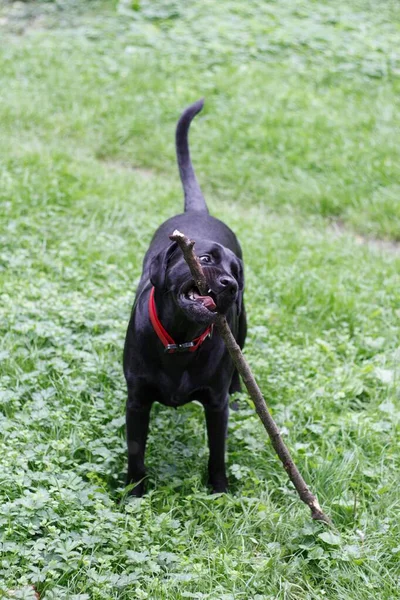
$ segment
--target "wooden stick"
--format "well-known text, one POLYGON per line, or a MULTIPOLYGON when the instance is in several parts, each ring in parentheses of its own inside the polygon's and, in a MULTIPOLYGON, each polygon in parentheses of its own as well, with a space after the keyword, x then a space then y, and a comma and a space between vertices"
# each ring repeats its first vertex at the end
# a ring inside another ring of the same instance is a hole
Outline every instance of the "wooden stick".
MULTIPOLYGON (((259 387, 244 356, 231 331, 224 315, 217 314, 216 323, 220 334, 255 406, 256 411, 262 422, 270 438, 276 452, 298 493, 301 500, 309 506, 313 519, 330 524, 330 519, 322 510, 317 499, 310 490, 295 464, 286 445, 283 441, 279 430, 269 411, 259 387)), ((176 230, 169 236, 171 240, 176 241, 182 250, 184 258, 188 265, 197 286, 201 294, 206 295, 208 288, 202 267, 194 252, 195 242, 176 230)))

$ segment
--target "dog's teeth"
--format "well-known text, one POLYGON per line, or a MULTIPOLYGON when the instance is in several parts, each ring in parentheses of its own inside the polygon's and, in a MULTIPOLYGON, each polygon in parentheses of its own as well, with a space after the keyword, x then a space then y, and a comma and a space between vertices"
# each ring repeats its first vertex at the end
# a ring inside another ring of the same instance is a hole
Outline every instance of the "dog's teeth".
POLYGON ((212 290, 210 289, 208 289, 207 293, 212 293, 212 290))
POLYGON ((194 301, 198 299, 200 296, 200 294, 194 289, 192 289, 187 292, 187 298, 194 301))

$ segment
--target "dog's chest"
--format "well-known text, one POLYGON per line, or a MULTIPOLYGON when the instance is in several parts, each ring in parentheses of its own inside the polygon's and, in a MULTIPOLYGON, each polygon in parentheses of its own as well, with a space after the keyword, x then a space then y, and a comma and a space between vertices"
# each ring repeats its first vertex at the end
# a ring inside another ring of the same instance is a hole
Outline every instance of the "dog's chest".
POLYGON ((158 387, 160 395, 158 399, 163 405, 175 407, 181 406, 195 399, 198 399, 207 392, 207 382, 204 377, 201 377, 199 373, 186 370, 178 374, 176 373, 172 374, 168 372, 161 374, 158 387))

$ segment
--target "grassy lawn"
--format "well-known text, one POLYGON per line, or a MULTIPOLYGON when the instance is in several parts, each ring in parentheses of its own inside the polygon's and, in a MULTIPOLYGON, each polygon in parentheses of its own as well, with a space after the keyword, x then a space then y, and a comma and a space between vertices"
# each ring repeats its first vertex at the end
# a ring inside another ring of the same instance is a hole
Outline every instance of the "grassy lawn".
POLYGON ((400 5, 395 1, 341 0, 337 2, 198 0, 186 3, 170 0, 72 1, 0 3, 0 598, 34 598, 33 584, 45 600, 155 599, 264 600, 363 600, 400 598, 400 408, 399 385, 400 335, 400 5), (194 403, 176 411, 158 406, 153 410, 147 458, 150 491, 142 500, 122 502, 126 462, 124 431, 125 386, 121 363, 124 336, 145 249, 157 224, 182 209, 183 201, 174 155, 174 127, 182 107, 203 95, 207 102, 191 133, 193 160, 211 211, 234 228, 244 248, 249 332, 246 354, 299 467, 336 526, 332 531, 312 521, 287 479, 245 394, 239 397, 240 411, 231 414, 228 448, 230 494, 211 497, 205 485, 207 447, 202 409, 194 403))

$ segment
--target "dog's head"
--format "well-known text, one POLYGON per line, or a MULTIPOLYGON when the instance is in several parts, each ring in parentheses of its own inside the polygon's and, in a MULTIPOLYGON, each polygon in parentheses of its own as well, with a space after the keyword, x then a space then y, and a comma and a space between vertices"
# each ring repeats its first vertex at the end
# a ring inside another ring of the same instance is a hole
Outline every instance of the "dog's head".
POLYGON ((164 293, 170 293, 175 303, 186 315, 190 320, 203 324, 210 324, 216 319, 216 311, 224 315, 235 303, 238 314, 241 313, 244 282, 242 261, 230 250, 218 243, 206 240, 196 241, 195 250, 203 268, 209 290, 207 296, 202 296, 196 286, 181 252, 176 242, 172 242, 168 247, 153 258, 150 267, 150 279, 153 285, 164 293))

